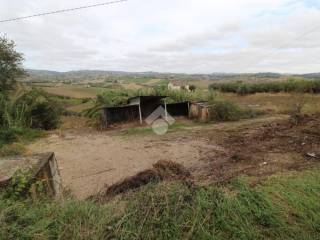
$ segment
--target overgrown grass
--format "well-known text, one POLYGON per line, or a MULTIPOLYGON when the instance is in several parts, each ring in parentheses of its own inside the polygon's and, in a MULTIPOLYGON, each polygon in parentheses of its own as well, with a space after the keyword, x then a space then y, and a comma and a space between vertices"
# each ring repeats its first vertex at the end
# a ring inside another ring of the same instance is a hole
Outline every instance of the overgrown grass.
POLYGON ((23 143, 27 143, 32 141, 37 138, 42 137, 44 134, 44 132, 40 130, 35 129, 21 128, 12 128, 8 129, 4 129, 0 130, 0 146, 4 145, 5 144, 12 143, 18 141, 23 143))
POLYGON ((289 93, 276 93, 278 94, 270 93, 260 93, 243 96, 237 94, 229 93, 221 93, 218 98, 236 103, 242 108, 252 108, 261 111, 273 113, 284 114, 289 114, 296 105, 304 101, 303 114, 312 114, 320 111, 320 94, 311 94, 289 93))
POLYGON ((248 119, 257 117, 264 114, 264 112, 262 111, 256 110, 249 108, 244 108, 246 109, 241 108, 237 105, 232 102, 228 101, 216 101, 210 106, 209 111, 209 116, 211 121, 221 122, 230 121, 237 121, 241 119, 248 119))
POLYGON ((14 201, 0 197, 0 239, 247 239, 320 239, 320 169, 272 177, 254 188, 248 186, 247 180, 236 180, 224 187, 194 187, 181 183, 164 183, 159 185, 151 184, 136 192, 109 203, 100 205, 92 202, 80 202, 72 200, 66 200, 62 205, 56 202, 42 201, 32 203, 28 200, 24 201, 14 201))
MULTIPOLYGON (((25 153, 26 149, 25 145, 24 145, 20 143, 13 143, 11 144, 7 144, 0 147, 0 158, 5 157, 12 156, 16 156, 21 155, 25 153)), ((0 160, 1 162, 1 158, 0 160)))
POLYGON ((21 154, 24 150, 23 144, 25 144, 42 135, 42 130, 49 130, 57 128, 60 122, 60 117, 62 110, 58 103, 53 100, 50 96, 39 90, 34 89, 25 93, 16 99, 10 99, 7 95, 0 93, 0 156, 2 157, 8 155, 16 155, 21 154))
POLYGON ((25 145, 31 142, 40 137, 44 136, 44 132, 40 130, 34 129, 23 128, 13 127, 14 128, 0 129, 0 157, 10 156, 23 154, 25 151, 25 145))

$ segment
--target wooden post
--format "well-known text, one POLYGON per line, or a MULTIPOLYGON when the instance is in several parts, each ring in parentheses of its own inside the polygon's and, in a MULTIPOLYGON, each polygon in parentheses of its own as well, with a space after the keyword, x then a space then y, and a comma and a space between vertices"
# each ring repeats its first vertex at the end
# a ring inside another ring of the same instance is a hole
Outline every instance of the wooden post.
POLYGON ((165 120, 168 121, 168 117, 167 106, 166 99, 164 100, 165 110, 165 120))
POLYGON ((141 105, 139 102, 139 112, 140 122, 141 126, 143 124, 142 115, 141 109, 141 105))

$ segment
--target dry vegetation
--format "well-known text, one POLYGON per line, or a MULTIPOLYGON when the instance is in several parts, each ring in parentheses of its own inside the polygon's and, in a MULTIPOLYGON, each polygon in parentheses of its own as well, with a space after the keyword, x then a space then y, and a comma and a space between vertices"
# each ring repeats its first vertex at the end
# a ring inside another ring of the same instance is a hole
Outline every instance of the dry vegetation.
POLYGON ((88 88, 82 85, 76 86, 78 85, 61 85, 63 86, 42 87, 40 88, 49 93, 60 96, 65 96, 73 98, 95 98, 97 94, 102 92, 103 90, 99 88, 88 88))

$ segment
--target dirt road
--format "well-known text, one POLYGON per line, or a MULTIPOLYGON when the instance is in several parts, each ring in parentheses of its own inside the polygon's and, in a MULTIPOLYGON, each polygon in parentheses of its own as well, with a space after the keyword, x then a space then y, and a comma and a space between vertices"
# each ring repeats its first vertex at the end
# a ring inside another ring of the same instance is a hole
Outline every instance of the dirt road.
POLYGON ((302 126, 291 126, 285 116, 271 116, 261 118, 228 123, 201 125, 192 125, 188 129, 171 132, 161 136, 150 133, 146 135, 121 136, 119 131, 98 132, 94 130, 85 132, 80 129, 64 131, 63 136, 54 134, 31 145, 30 152, 46 152, 51 151, 55 152, 61 171, 64 187, 70 190, 78 199, 84 199, 98 192, 107 185, 111 185, 151 167, 155 163, 161 160, 167 160, 182 164, 190 171, 199 184, 221 181, 225 181, 239 175, 267 176, 280 171, 295 170, 310 167, 320 162, 305 157, 309 152, 320 156, 320 139, 318 133, 320 122, 318 116, 307 119, 302 126))

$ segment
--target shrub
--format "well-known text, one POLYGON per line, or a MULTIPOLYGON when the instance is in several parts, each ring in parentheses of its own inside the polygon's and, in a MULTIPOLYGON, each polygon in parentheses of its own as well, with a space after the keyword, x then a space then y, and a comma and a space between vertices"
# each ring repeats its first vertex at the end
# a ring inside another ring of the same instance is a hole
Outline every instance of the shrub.
POLYGON ((196 90, 196 86, 194 85, 190 85, 189 88, 190 91, 194 92, 196 90))
POLYGON ((51 130, 57 128, 60 122, 60 109, 55 106, 52 102, 43 102, 35 105, 31 111, 31 127, 34 128, 47 130, 51 130))
POLYGON ((24 128, 40 128, 46 130, 53 129, 57 127, 59 123, 60 116, 62 112, 62 108, 54 101, 47 95, 44 92, 34 89, 16 100, 17 101, 12 102, 5 98, 0 96, 0 128, 17 128, 15 127, 24 128))
POLYGON ((212 107, 211 106, 209 112, 210 116, 210 120, 219 121, 235 121, 240 119, 242 115, 242 111, 241 110, 238 106, 231 102, 225 101, 218 101, 220 102, 216 102, 212 107))
POLYGON ((289 112, 290 118, 290 122, 295 125, 298 125, 302 123, 304 117, 303 113, 303 109, 305 106, 306 101, 302 94, 300 97, 299 95, 295 101, 294 105, 292 107, 289 112))
POLYGON ((242 84, 238 87, 237 92, 237 93, 241 95, 245 95, 251 93, 251 89, 249 85, 245 84, 242 84))

